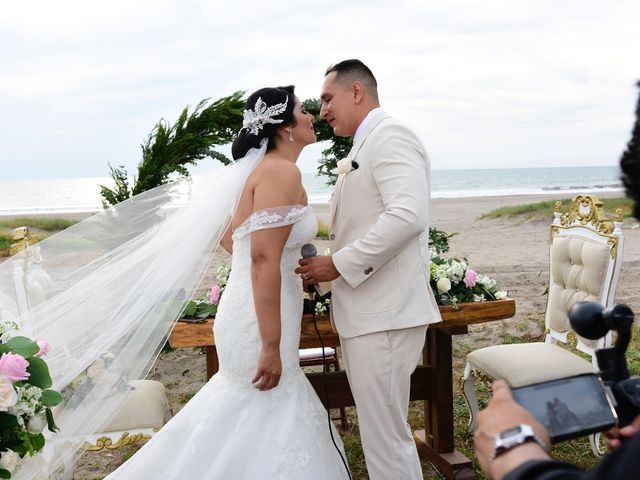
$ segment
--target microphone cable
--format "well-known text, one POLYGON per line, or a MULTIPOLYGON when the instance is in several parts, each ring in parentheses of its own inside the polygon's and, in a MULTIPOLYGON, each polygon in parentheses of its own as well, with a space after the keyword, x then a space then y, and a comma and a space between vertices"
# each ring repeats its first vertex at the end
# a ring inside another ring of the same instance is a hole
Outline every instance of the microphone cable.
MULTIPOLYGON (((327 371, 325 350, 324 343, 317 324, 316 310, 313 307, 312 312, 312 318, 315 331, 321 346, 322 356, 322 376, 323 390, 328 405, 329 402, 329 395, 327 381, 326 377, 327 371)), ((349 468, 345 458, 339 448, 333 434, 332 423, 330 408, 327 406, 326 410, 329 430, 332 442, 347 472, 349 480, 352 480, 349 468)), ((303 258, 309 258, 317 256, 317 250, 314 244, 304 244, 301 249, 301 254, 303 258)), ((318 293, 314 285, 310 285, 311 291, 307 292, 313 297, 310 301, 315 302, 315 296, 318 293)))

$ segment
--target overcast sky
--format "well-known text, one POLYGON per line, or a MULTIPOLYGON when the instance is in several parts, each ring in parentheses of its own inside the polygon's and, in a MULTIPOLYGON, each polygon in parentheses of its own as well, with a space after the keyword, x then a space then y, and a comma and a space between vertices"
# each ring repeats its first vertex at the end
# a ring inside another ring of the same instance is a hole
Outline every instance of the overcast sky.
MULTIPOLYGON (((368 64, 377 76, 382 107, 414 128, 426 145, 434 169, 615 165, 629 137, 640 76, 639 36, 640 4, 637 0, 503 1, 368 0, 364 1, 184 0, 112 0, 105 2, 49 0, 3 3, 0 26, 0 179, 56 178, 106 176, 108 163, 127 166, 132 174, 140 158, 140 145, 160 117, 174 122, 184 105, 194 105, 206 97, 218 98, 236 91, 294 83, 301 98, 317 98, 327 65, 354 56, 368 64)), ((321 146, 306 148, 299 163, 303 171, 314 171, 321 146)))

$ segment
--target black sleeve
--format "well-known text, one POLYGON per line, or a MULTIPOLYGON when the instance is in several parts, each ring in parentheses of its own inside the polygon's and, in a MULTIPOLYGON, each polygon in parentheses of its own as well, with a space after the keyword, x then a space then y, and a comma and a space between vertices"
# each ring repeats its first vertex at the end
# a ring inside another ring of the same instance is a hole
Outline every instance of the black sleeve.
POLYGON ((570 464, 551 460, 547 461, 530 461, 508 473, 503 480, 591 480, 618 479, 627 479, 638 478, 640 470, 640 433, 626 442, 617 450, 603 457, 601 461, 589 472, 585 472, 570 464))
POLYGON ((551 460, 546 461, 542 460, 538 460, 525 463, 508 473, 502 480, 583 480, 587 478, 585 472, 570 464, 562 462, 551 460))

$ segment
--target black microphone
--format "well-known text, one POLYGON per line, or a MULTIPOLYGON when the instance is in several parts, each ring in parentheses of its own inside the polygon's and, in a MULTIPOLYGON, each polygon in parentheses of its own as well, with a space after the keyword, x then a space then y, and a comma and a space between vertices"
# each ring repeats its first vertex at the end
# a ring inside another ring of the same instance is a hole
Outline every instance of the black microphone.
POLYGON ((317 249, 315 245, 314 244, 306 243, 308 244, 304 244, 301 248, 301 254, 302 258, 309 258, 317 256, 317 249))
MULTIPOLYGON (((301 248, 301 254, 302 258, 311 258, 317 256, 317 249, 315 245, 310 243, 306 243, 301 248)), ((318 292, 313 284, 308 284, 309 288, 308 289, 308 294, 313 294, 313 299, 318 292)))

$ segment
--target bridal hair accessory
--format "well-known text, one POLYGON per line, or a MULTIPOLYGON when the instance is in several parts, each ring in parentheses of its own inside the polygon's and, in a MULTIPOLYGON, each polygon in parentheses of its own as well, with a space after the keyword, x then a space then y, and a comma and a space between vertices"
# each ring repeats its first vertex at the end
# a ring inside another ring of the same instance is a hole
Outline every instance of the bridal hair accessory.
POLYGON ((283 119, 274 119, 273 117, 277 116, 285 111, 288 103, 288 95, 284 102, 268 107, 266 103, 259 96, 253 110, 249 109, 244 109, 243 129, 247 129, 252 135, 258 135, 259 132, 265 124, 278 124, 283 122, 283 119))

